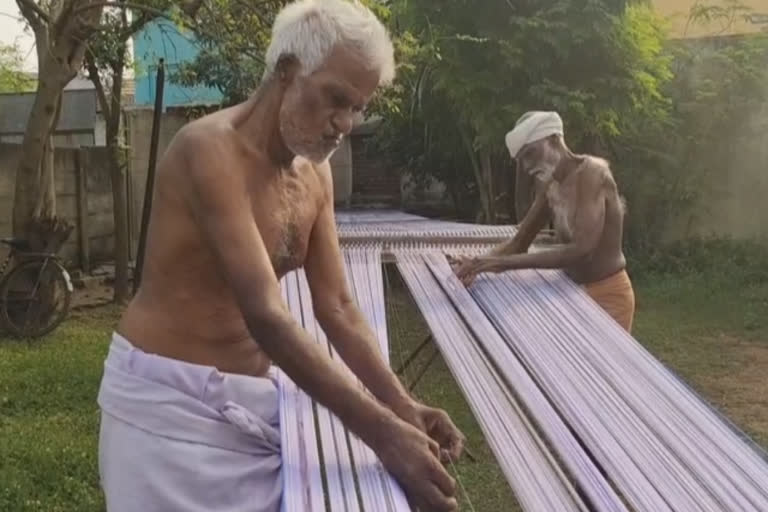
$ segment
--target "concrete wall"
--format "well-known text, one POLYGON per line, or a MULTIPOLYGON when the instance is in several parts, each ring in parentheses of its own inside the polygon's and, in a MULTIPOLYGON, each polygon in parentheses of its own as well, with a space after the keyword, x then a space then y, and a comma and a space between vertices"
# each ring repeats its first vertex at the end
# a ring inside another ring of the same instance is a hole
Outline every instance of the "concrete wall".
POLYGON ((670 226, 668 238, 679 239, 694 236, 723 236, 741 239, 768 239, 768 154, 768 105, 764 105, 762 110, 755 111, 749 119, 745 119, 742 133, 723 133, 721 150, 726 152, 730 165, 703 176, 697 191, 701 196, 689 213, 674 221, 670 226))
MULTIPOLYGON (((695 236, 709 236, 768 239, 768 126, 768 81, 761 84, 762 90, 748 81, 749 106, 736 103, 747 99, 739 96, 728 97, 710 105, 697 114, 700 120, 696 134, 705 137, 695 152, 687 158, 690 167, 683 171, 691 174, 682 177, 681 182, 697 196, 694 206, 680 218, 671 219, 667 236, 673 240, 695 236), (722 117, 722 112, 732 108, 737 113, 722 126, 712 122, 722 117)), ((707 90, 706 82, 722 73, 722 66, 713 51, 719 50, 732 39, 696 40, 692 46, 697 56, 685 69, 687 82, 692 90, 707 90)), ((763 56, 762 69, 768 69, 768 53, 763 56)), ((768 0, 763 0, 763 4, 768 10, 768 0)), ((632 215, 632 204, 628 213, 632 215)))
MULTIPOLYGON (((127 142, 129 148, 128 161, 128 178, 129 184, 128 197, 131 213, 129 221, 132 257, 134 256, 140 233, 142 211, 146 186, 153 120, 153 110, 148 108, 137 108, 125 111, 127 142)), ((167 111, 162 116, 158 146, 158 155, 157 160, 159 161, 174 136, 188 120, 184 114, 177 111, 167 111)))
MULTIPOLYGON (((733 22, 724 26, 722 22, 718 21, 689 25, 688 21, 691 8, 697 4, 702 4, 701 0, 653 0, 654 9, 668 19, 672 37, 704 37, 716 35, 727 35, 751 33, 758 32, 768 27, 768 0, 740 0, 741 4, 751 9, 750 19, 746 19, 742 16, 738 16, 733 22)), ((713 6, 728 7, 731 0, 709 0, 703 4, 713 6)))
MULTIPOLYGON (((107 164, 106 148, 88 148, 82 149, 60 148, 55 151, 55 173, 57 200, 57 213, 67 219, 75 225, 75 229, 60 254, 70 266, 80 266, 85 262, 92 263, 111 259, 114 245, 114 225, 112 215, 112 203, 111 186, 107 164)), ((16 166, 20 153, 20 145, 0 144, 0 237, 12 236, 12 214, 16 166)))

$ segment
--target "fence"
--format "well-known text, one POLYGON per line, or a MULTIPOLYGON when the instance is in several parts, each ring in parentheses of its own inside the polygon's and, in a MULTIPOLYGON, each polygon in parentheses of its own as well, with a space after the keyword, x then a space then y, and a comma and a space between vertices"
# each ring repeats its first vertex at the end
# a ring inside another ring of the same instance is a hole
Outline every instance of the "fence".
MULTIPOLYGON (((114 245, 114 229, 111 184, 108 167, 108 155, 105 147, 90 147, 86 148, 56 148, 54 160, 57 214, 74 223, 74 230, 60 253, 69 266, 75 266, 87 269, 95 262, 111 259, 114 245)), ((12 235, 12 216, 16 166, 20 155, 20 145, 10 144, 0 144, 0 236, 4 237, 12 235)))

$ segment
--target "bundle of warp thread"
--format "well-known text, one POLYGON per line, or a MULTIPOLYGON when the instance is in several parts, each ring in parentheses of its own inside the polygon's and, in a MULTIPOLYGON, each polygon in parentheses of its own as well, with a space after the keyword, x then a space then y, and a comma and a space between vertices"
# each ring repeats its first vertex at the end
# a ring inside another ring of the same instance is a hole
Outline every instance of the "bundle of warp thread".
MULTIPOLYGON (((768 459, 763 451, 660 363, 560 271, 522 271, 493 276, 482 276, 467 290, 454 277, 443 253, 479 253, 500 237, 514 233, 514 228, 437 222, 398 213, 341 214, 338 219, 349 284, 358 303, 376 331, 383 355, 388 358, 387 329, 382 255, 394 260, 444 359, 467 400, 507 480, 523 509, 530 512, 577 511, 697 512, 702 511, 768 511, 768 459), (454 236, 461 244, 447 243, 454 236)), ((410 511, 402 491, 370 450, 323 407, 317 406, 281 373, 281 417, 285 487, 283 507, 285 511, 410 511)), ((297 319, 340 361, 312 316, 310 293, 301 270, 282 280, 286 301, 297 319)))

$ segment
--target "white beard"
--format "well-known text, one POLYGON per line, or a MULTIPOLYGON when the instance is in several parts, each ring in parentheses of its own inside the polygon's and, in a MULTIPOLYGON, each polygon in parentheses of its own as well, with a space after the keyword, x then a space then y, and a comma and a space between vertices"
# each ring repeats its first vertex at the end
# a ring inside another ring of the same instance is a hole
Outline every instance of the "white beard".
POLYGON ((315 164, 320 164, 326 161, 333 153, 337 148, 329 150, 318 145, 309 145, 295 144, 297 145, 289 144, 286 140, 286 145, 291 152, 298 156, 310 161, 315 164))
POLYGON ((529 174, 533 177, 542 181, 543 182, 547 182, 551 180, 555 171, 557 166, 552 164, 547 163, 543 163, 533 167, 529 170, 529 174))
POLYGON ((561 155, 556 151, 547 146, 540 160, 530 167, 527 172, 533 177, 542 181, 547 182, 551 180, 561 160, 561 155))

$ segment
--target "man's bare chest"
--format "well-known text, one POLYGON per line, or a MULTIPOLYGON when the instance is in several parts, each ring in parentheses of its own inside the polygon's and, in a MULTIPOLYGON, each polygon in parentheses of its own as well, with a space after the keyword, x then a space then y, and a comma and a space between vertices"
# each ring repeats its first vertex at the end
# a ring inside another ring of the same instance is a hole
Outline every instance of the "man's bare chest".
POLYGON ((546 197, 552 216, 554 227, 557 235, 561 242, 567 242, 571 240, 573 233, 572 221, 577 207, 575 188, 570 184, 554 181, 548 185, 546 192, 546 197))
POLYGON ((323 194, 316 177, 303 173, 286 173, 270 183, 255 186, 251 191, 254 220, 258 228, 276 273, 279 277, 303 265, 307 253, 311 232, 323 203, 323 194))

